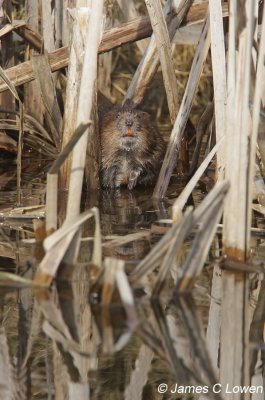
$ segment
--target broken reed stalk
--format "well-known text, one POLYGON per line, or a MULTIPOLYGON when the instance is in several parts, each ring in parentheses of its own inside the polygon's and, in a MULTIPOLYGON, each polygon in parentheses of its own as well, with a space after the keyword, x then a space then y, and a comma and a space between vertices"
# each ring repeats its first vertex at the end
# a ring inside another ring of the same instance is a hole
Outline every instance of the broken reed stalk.
POLYGON ((191 371, 186 368, 185 361, 181 358, 179 356, 174 345, 174 341, 171 335, 168 324, 166 319, 165 312, 160 303, 158 299, 152 299, 151 304, 157 327, 163 346, 164 354, 166 355, 167 359, 171 366, 173 373, 177 376, 179 381, 183 384, 186 382, 194 379, 198 381, 198 376, 197 371, 191 371))
MULTIPOLYGON (((106 52, 127 43, 131 43, 148 37, 152 34, 152 29, 150 21, 148 17, 144 16, 136 18, 137 17, 130 16, 130 21, 122 24, 118 27, 106 30, 103 34, 102 40, 99 48, 99 52, 106 52)), ((13 20, 11 24, 10 22, 0 29, 0 38, 4 37, 5 35, 14 31, 24 39, 29 44, 37 50, 41 52, 43 48, 43 39, 40 34, 36 31, 36 27, 32 28, 32 20, 27 24, 25 21, 13 20)), ((203 3, 199 4, 192 4, 183 24, 183 26, 199 23, 204 19, 207 8, 207 3, 203 3)), ((62 39, 63 46, 68 42, 67 38, 68 34, 68 25, 66 21, 65 17, 63 23, 64 36, 66 37, 62 39)), ((227 5, 223 3, 223 16, 227 16, 227 5)), ((62 52, 67 52, 67 47, 63 47, 62 52)), ((66 15, 65 4, 63 4, 64 9, 63 14, 66 15)), ((125 0, 117 0, 121 3, 125 3, 125 0)), ((27 10, 28 14, 33 12, 27 10)), ((59 50, 55 51, 60 54, 59 50)), ((126 2, 125 4, 127 8, 128 6, 126 2)), ((68 3, 68 11, 70 5, 68 3)), ((130 3, 129 8, 132 8, 130 3)))
MULTIPOLYGON (((85 46, 84 39, 87 28, 89 17, 88 9, 84 8, 75 10, 74 19, 72 26, 72 35, 70 47, 69 63, 67 79, 66 95, 64 119, 64 124, 62 148, 66 146, 76 128, 76 124, 78 101, 78 95, 80 90, 81 76, 83 61, 84 50, 85 46)), ((70 155, 66 160, 62 168, 59 180, 59 188, 69 188, 70 171, 71 171, 72 156, 70 155)))
POLYGON ((163 78, 167 99, 171 122, 174 123, 177 115, 177 111, 179 107, 179 98, 177 90, 177 81, 173 62, 171 46, 170 40, 165 19, 163 13, 162 7, 160 1, 154 0, 145 0, 145 1, 150 18, 156 43, 157 50, 159 55, 163 78))
POLYGON ((61 228, 57 230, 51 235, 46 238, 44 242, 45 255, 40 264, 34 279, 34 283, 42 285, 49 286, 56 275, 58 268, 73 240, 73 239, 83 223, 90 218, 94 217, 96 225, 95 234, 92 262, 99 268, 101 267, 101 240, 98 214, 97 209, 93 208, 81 214, 81 215, 74 220, 66 221, 61 228))
POLYGON ((116 264, 115 271, 115 278, 117 286, 127 317, 127 326, 131 331, 132 333, 135 328, 138 322, 136 313, 133 293, 126 274, 124 268, 125 264, 123 260, 115 260, 116 264))
POLYGON ((157 183, 154 190, 153 195, 154 198, 162 198, 165 196, 171 175, 176 162, 176 157, 180 147, 181 141, 191 108, 193 99, 195 95, 205 60, 209 50, 210 42, 209 15, 207 12, 200 38, 194 57, 189 77, 179 111, 168 144, 166 153, 160 172, 157 183))
POLYGON ((84 212, 77 217, 74 222, 69 221, 65 223, 62 227, 58 229, 51 235, 46 238, 44 243, 44 247, 47 253, 48 252, 57 244, 59 245, 67 235, 73 231, 77 230, 84 222, 90 218, 94 217, 96 224, 99 220, 95 218, 95 212, 96 208, 94 207, 84 212))
POLYGON ((69 157, 70 153, 78 141, 85 132, 90 124, 90 120, 87 125, 81 125, 72 136, 71 138, 54 162, 49 171, 47 175, 46 194, 46 231, 48 235, 57 229, 58 220, 57 216, 58 196, 58 175, 61 167, 69 157))
MULTIPOLYGON (((86 124, 90 119, 96 87, 97 67, 97 58, 98 48, 100 41, 102 25, 102 19, 103 1, 99 0, 97 3, 93 2, 92 5, 86 41, 84 60, 81 81, 79 96, 77 116, 76 122, 78 126, 82 124, 86 124)), ((88 139, 88 130, 81 138, 76 145, 73 152, 72 168, 71 172, 69 190, 69 195, 67 209, 67 214, 66 221, 79 215, 84 172, 86 157, 86 151, 88 139)), ((98 137, 93 139, 98 142, 98 137)))
POLYGON ((152 297, 159 297, 165 284, 167 275, 170 269, 172 269, 173 265, 176 264, 176 257, 185 239, 190 232, 194 224, 192 212, 192 207, 188 207, 183 217, 178 224, 178 229, 175 236, 171 241, 167 250, 163 258, 162 265, 160 266, 160 270, 152 293, 152 297))
MULTIPOLYGON (((159 63, 159 58, 157 52, 156 41, 153 33, 152 35, 143 57, 137 68, 126 94, 124 101, 128 100, 132 100, 135 104, 139 105, 142 101, 145 94, 157 70, 159 63)), ((171 7, 171 2, 167 2, 164 7, 163 10, 164 15, 170 14, 167 19, 171 16, 168 29, 170 41, 172 41, 177 29, 179 28, 191 5, 192 1, 190 0, 181 0, 181 2, 177 4, 174 2, 171 7)))
MULTIPOLYGON (((180 20, 174 21, 174 16, 169 26, 170 34, 169 34, 166 22, 160 1, 156 0, 145 0, 147 8, 150 18, 153 30, 153 36, 155 40, 156 47, 159 57, 167 100, 171 122, 174 125, 179 107, 179 98, 177 86, 177 80, 176 78, 172 55, 171 42, 179 25, 180 20)), ((184 160, 186 159, 185 154, 186 144, 184 141, 180 153, 180 159, 184 160)), ((187 0, 185 5, 190 6, 189 2, 187 0)), ((176 3, 172 10, 177 7, 176 3)), ((155 66, 156 62, 153 62, 153 66, 155 66)), ((165 10, 164 9, 166 15, 166 8, 165 10)))
MULTIPOLYGON (((90 120, 93 107, 93 101, 95 101, 95 96, 97 73, 97 61, 98 47, 100 42, 102 27, 103 0, 97 2, 93 2, 92 5, 88 29, 85 50, 80 89, 76 122, 77 126, 90 120)), ((74 220, 79 215, 80 211, 81 198, 86 157, 86 153, 88 140, 92 143, 98 143, 98 139, 95 135, 95 130, 92 132, 87 130, 75 146, 73 153, 72 163, 69 187, 69 193, 67 207, 66 221, 74 220)), ((73 264, 77 256, 77 250, 79 247, 78 233, 76 237, 67 253, 67 260, 63 259, 68 264, 73 264)), ((99 153, 97 165, 93 164, 91 168, 99 167, 99 153)), ((97 170, 95 175, 99 176, 99 170, 97 170)), ((98 146, 95 144, 95 148, 98 146)))
POLYGON ((12 23, 7 24, 0 29, 0 38, 4 37, 7 33, 15 32, 29 44, 39 51, 42 49, 43 45, 43 40, 41 36, 39 34, 26 24, 26 22, 21 20, 13 20, 12 23))
MULTIPOLYGON (((200 384, 205 385, 210 389, 218 380, 211 362, 205 338, 205 330, 198 311, 193 301, 192 296, 188 295, 184 295, 173 298, 170 305, 171 311, 178 315, 181 322, 181 327, 183 332, 182 337, 186 337, 188 353, 190 357, 189 375, 192 371, 200 384)), ((222 400, 221 394, 215 394, 214 399, 222 400)), ((182 359, 186 360, 187 356, 182 359)))
MULTIPOLYGON (((252 50, 254 27, 254 2, 247 1, 239 8, 239 2, 232 0, 230 4, 230 14, 229 25, 231 30, 229 36, 228 81, 227 131, 226 136, 226 177, 232 184, 225 203, 224 214, 223 247, 223 252, 232 261, 246 262, 249 256, 250 217, 252 200, 248 191, 249 184, 247 171, 250 163, 248 140, 250 132, 250 117, 249 106, 252 50), (235 50, 237 42, 238 52, 237 58, 235 50)), ((243 271, 231 272, 223 271, 222 277, 223 281, 223 289, 221 311, 221 344, 220 373, 221 383, 233 387, 237 385, 249 385, 248 350, 248 329, 249 325, 248 318, 248 278, 243 271)), ((236 399, 239 395, 229 394, 228 399, 236 399)))
MULTIPOLYGON (((171 226, 167 232, 161 239, 152 249, 147 255, 137 266, 130 275, 130 282, 134 284, 143 279, 146 275, 154 270, 159 264, 165 255, 173 241, 176 249, 179 244, 179 239, 183 241, 192 230, 195 225, 199 223, 210 207, 215 207, 220 203, 220 199, 223 199, 228 191, 229 185, 227 181, 223 181, 216 184, 198 207, 194 211, 192 220, 189 219, 189 212, 176 221, 177 222, 171 226), (181 238, 181 233, 178 233, 183 223, 183 218, 188 221, 189 229, 184 238, 181 238)), ((167 268, 166 264, 164 268, 167 268)))
POLYGON ((205 263, 211 245, 215 234, 217 229, 217 225, 221 217, 223 210, 223 203, 224 197, 222 192, 219 201, 214 207, 209 207, 206 213, 200 221, 200 225, 184 263, 180 268, 175 288, 176 292, 181 291, 186 291, 191 289, 196 279, 200 274, 205 263))
POLYGON ((197 170, 193 177, 190 180, 181 193, 175 201, 173 205, 172 211, 173 215, 173 221, 177 221, 180 217, 182 214, 183 209, 188 199, 196 185, 212 159, 220 147, 222 143, 224 138, 222 138, 213 148, 197 170))
MULTIPOLYGON (((111 29, 110 31, 106 31, 103 35, 102 41, 99 47, 99 54, 112 50, 125 44, 134 42, 150 36, 152 33, 151 25, 148 17, 141 17, 122 25, 120 27, 111 29)), ((6 70, 6 74, 16 87, 36 79, 30 61, 27 61, 6 70)), ((69 51, 68 47, 62 47, 48 54, 49 61, 52 72, 59 70, 68 66, 69 58, 69 51)), ((184 26, 191 24, 197 21, 201 21, 204 17, 207 8, 207 4, 199 4, 191 7, 190 11, 185 20, 184 26)), ((5 82, 0 82, 0 93, 9 89, 5 82)), ((223 7, 223 16, 227 16, 227 7, 225 3, 223 7)), ((177 17, 182 20, 182 15, 183 9, 181 9, 177 17)), ((40 44, 39 51, 42 48, 40 44)))
POLYGON ((132 284, 137 282, 141 280, 145 275, 152 271, 158 266, 160 261, 164 255, 170 245, 170 241, 174 238, 178 229, 178 224, 174 224, 169 230, 153 248, 141 262, 139 263, 130 276, 130 281, 132 284))

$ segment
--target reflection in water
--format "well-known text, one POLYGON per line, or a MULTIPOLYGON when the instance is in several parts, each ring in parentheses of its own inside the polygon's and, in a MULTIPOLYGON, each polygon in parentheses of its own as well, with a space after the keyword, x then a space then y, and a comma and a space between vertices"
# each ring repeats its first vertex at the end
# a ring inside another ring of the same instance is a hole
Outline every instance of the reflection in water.
MULTIPOLYGON (((117 292, 113 294, 111 304, 97 306, 88 302, 88 286, 86 270, 75 274, 73 282, 60 282, 50 291, 32 291, 28 289, 12 292, 1 292, 1 339, 2 347, 0 363, 0 370, 6 373, 0 377, 0 398, 39 399, 116 399, 160 399, 156 388, 162 381, 170 388, 174 388, 176 382, 181 382, 183 386, 201 384, 211 386, 216 380, 215 376, 210 364, 204 341, 203 329, 191 298, 172 299, 165 315, 163 304, 140 297, 136 305, 137 315, 137 323, 132 330, 128 325, 128 319, 117 292), (106 332, 102 329, 108 312, 110 316, 107 332, 113 335, 113 344, 118 340, 122 333, 130 332, 129 339, 122 351, 105 353, 104 346, 106 332), (200 338, 199 348, 193 343, 200 338), (90 397, 86 397, 85 393, 90 393, 90 397)), ((168 393, 169 400, 175 398, 172 394, 168 393)))
MULTIPOLYGON (((111 294, 105 280, 99 278, 89 287, 89 271, 84 260, 88 257, 82 256, 82 263, 64 276, 71 276, 70 280, 58 280, 51 291, 44 291, 27 289, 11 292, 1 292, 1 341, 4 345, 0 362, 0 371, 5 370, 0 383, 0 398, 39 399, 85 399, 89 398, 94 399, 129 399, 139 398, 150 399, 160 398, 156 387, 162 379, 169 384, 174 382, 175 371, 172 367, 172 357, 175 357, 167 347, 168 339, 164 339, 165 333, 163 329, 157 330, 158 322, 153 309, 143 290, 136 289, 131 306, 124 307, 122 286, 126 285, 127 276, 113 266, 114 271, 113 286, 111 294)), ((144 233, 157 219, 169 217, 165 203, 156 204, 151 201, 151 192, 147 190, 143 192, 121 190, 109 193, 105 191, 101 193, 99 198, 103 235, 110 240, 106 241, 105 255, 114 255, 124 261, 126 269, 130 268, 149 251, 152 241, 144 233), (138 239, 121 244, 114 241, 131 233, 144 235, 138 239)), ((25 264, 34 252, 31 244, 24 239, 34 238, 32 226, 27 228, 27 235, 20 224, 24 241, 20 243, 20 273, 30 277, 32 273, 33 264, 25 264)), ((3 227, 11 240, 10 246, 16 249, 17 236, 12 234, 12 227, 3 227)))
MULTIPOLYGON (((158 239, 159 228, 163 233, 167 228, 162 225, 150 229, 158 219, 169 219, 171 202, 170 196, 165 202, 155 203, 151 200, 151 190, 123 190, 103 191, 85 199, 86 209, 95 204, 99 205, 104 243, 105 267, 101 274, 91 277, 90 254, 90 242, 83 241, 78 265, 65 271, 62 267, 58 278, 51 290, 29 289, 0 291, 0 316, 1 320, 0 337, 0 399, 12 399, 106 400, 143 400, 195 398, 194 390, 199 386, 210 388, 217 380, 205 343, 205 329, 208 317, 210 286, 213 269, 209 259, 208 267, 197 281, 193 296, 181 295, 175 291, 172 298, 173 282, 169 274, 166 284, 166 295, 151 299, 147 294, 145 282, 134 286, 128 283, 127 272, 131 276, 136 264, 147 254, 158 239), (187 394, 183 391, 187 386, 191 389, 187 394), (113 261, 113 256, 120 261, 113 261)), ((34 236, 32 221, 20 222, 2 221, 0 268, 7 271, 17 269, 22 276, 32 278, 36 265, 32 240, 34 236)), ((25 184, 24 197, 25 203, 35 200, 34 204, 44 202, 44 188, 37 176, 32 186, 25 184)), ((85 236, 90 237, 94 227, 90 220, 84 230, 85 236)), ((157 280, 158 274, 155 268, 150 277, 152 284, 157 280)), ((263 254, 264 242, 260 242, 256 254, 263 254)), ((179 190, 174 187, 174 195, 179 190)), ((260 310, 263 303, 260 297, 260 310)), ((212 398, 219 399, 215 393, 212 398)), ((8 187, 12 189, 11 180, 8 187)))
POLYGON ((149 228, 152 222, 156 221, 157 219, 168 218, 168 212, 164 201, 156 202, 151 200, 152 192, 152 187, 141 191, 139 190, 129 191, 125 189, 109 191, 105 190, 101 191, 101 202, 100 206, 102 225, 102 231, 104 235, 116 233, 117 234, 124 234, 135 231, 138 229, 149 228))
MULTIPOLYGON (((117 235, 122 236, 136 232, 140 232, 151 227, 152 223, 160 219, 169 218, 167 209, 168 205, 164 201, 156 202, 151 199, 152 193, 152 187, 147 189, 130 191, 127 189, 114 190, 110 191, 104 190, 101 193, 100 205, 102 233, 105 236, 117 235)), ((150 249, 150 237, 146 238, 140 238, 121 245, 113 246, 105 246, 105 256, 114 256, 134 264, 145 256, 150 249)))

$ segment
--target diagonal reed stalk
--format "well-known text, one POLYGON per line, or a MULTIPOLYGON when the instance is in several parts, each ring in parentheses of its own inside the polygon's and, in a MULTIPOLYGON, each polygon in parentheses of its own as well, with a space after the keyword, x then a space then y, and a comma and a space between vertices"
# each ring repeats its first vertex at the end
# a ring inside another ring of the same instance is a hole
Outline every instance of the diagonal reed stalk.
POLYGON ((163 13, 162 7, 159 1, 155 0, 145 0, 145 1, 150 18, 156 43, 156 45, 159 56, 167 98, 171 122, 174 123, 177 113, 179 107, 179 103, 177 87, 177 81, 174 68, 170 39, 165 19, 163 13))
POLYGON ((176 162, 176 157, 180 148, 181 140, 184 132, 191 108, 193 99, 194 98, 201 74, 204 63, 209 50, 210 42, 209 17, 208 12, 204 22, 204 24, 195 54, 193 62, 188 81, 175 124, 171 133, 166 153, 160 172, 157 183, 154 190, 153 195, 154 198, 161 198, 165 197, 171 175, 176 162))
MULTIPOLYGON (((151 37, 151 38, 141 61, 138 66, 136 71, 125 96, 124 101, 128 100, 132 100, 135 104, 139 105, 142 101, 145 94, 157 70, 159 63, 159 57, 157 53, 156 40, 154 34, 151 37)), ((167 20, 170 19, 168 29, 169 37, 170 41, 172 41, 177 29, 179 28, 185 16, 191 5, 192 0, 181 0, 180 2, 174 1, 172 9, 171 8, 171 3, 169 0, 165 5, 163 11, 164 15, 169 14, 167 20)))

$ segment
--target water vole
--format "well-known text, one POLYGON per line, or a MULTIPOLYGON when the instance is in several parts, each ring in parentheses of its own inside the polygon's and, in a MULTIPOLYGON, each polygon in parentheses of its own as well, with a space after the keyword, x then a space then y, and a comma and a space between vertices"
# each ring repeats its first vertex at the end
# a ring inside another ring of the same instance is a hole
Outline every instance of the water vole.
POLYGON ((159 172, 166 148, 165 143, 159 131, 152 122, 149 114, 140 110, 124 106, 125 107, 116 107, 103 115, 100 133, 102 155, 101 170, 102 183, 103 187, 112 188, 117 188, 123 185, 127 185, 129 189, 133 189, 137 184, 146 186, 154 184, 159 172))

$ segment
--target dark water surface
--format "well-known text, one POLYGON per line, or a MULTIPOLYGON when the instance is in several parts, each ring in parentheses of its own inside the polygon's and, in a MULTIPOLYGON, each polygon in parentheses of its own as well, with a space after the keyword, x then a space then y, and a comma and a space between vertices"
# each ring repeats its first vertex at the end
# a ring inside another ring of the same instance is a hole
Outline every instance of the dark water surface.
MULTIPOLYGON (((171 276, 167 279, 166 287, 159 300, 151 299, 149 289, 156 277, 156 270, 144 281, 133 289, 133 307, 125 307, 115 284, 110 295, 107 285, 103 286, 102 278, 93 279, 89 262, 92 250, 92 240, 83 240, 78 265, 60 273, 50 290, 26 288, 18 288, 15 282, 0 288, 0 399, 49 399, 138 400, 193 398, 193 394, 174 393, 176 384, 195 388, 202 384, 209 388, 215 380, 204 342, 210 300, 211 282, 216 249, 213 249, 201 277, 196 282, 194 291, 186 296, 174 297, 170 302, 173 284, 171 276)), ((166 223, 156 224, 159 219, 168 220, 171 216, 171 207, 184 182, 172 185, 167 199, 162 202, 155 202, 151 199, 152 189, 105 191, 90 195, 84 194, 82 207, 86 209, 97 204, 100 210, 101 229, 104 240, 103 255, 123 260, 128 275, 151 249, 168 227, 166 223), (123 243, 109 241, 122 238, 131 233, 143 234, 139 239, 123 243)), ((1 217, 0 271, 12 272, 29 279, 33 279, 38 263, 35 249, 33 223, 32 219, 23 217, 16 219, 1 217)), ((39 161, 34 164, 29 162, 24 165, 22 199, 23 206, 45 204, 45 178, 48 166, 39 161)), ((14 163, 10 162, 9 168, 0 165, 0 212, 16 203, 16 168, 14 163)), ((264 256, 264 239, 252 241, 259 260, 264 256)), ((87 224, 83 234, 89 239, 93 232, 93 224, 87 224)), ((194 196, 194 203, 201 201, 202 193, 198 190, 194 196)))

